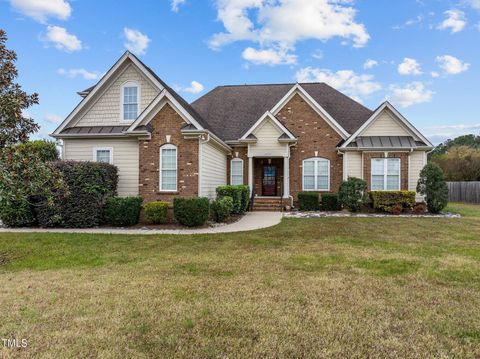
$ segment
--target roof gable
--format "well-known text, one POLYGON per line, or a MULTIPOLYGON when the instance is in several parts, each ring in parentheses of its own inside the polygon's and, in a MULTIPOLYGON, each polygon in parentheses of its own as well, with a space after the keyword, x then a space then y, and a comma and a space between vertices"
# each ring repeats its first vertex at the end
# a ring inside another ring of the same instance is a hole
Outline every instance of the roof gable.
MULTIPOLYGON (((416 141, 423 142, 428 147, 433 147, 430 141, 424 136, 403 116, 396 110, 394 106, 387 101, 380 105, 368 120, 346 141, 342 144, 341 148, 346 148, 351 142, 355 141, 357 137, 368 134, 368 129, 373 125, 375 121, 379 120, 381 121, 385 119, 381 116, 387 113, 392 120, 397 122, 406 132, 405 134, 413 137, 416 141)), ((370 135, 374 134, 378 135, 378 132, 370 132, 370 135)), ((389 135, 396 136, 393 133, 389 135)))
POLYGON ((249 140, 249 136, 256 134, 259 129, 268 121, 270 121, 274 127, 279 131, 279 137, 285 135, 292 140, 296 140, 296 137, 270 112, 268 110, 263 116, 259 118, 255 124, 242 136, 240 140, 249 140))

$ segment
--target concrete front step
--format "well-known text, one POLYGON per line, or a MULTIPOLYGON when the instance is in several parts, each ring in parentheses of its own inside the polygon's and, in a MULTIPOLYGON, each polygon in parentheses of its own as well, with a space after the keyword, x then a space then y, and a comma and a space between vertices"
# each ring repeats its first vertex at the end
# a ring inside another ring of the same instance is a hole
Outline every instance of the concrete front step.
POLYGON ((281 201, 280 197, 255 197, 254 201, 253 210, 256 211, 281 211, 282 207, 281 201))

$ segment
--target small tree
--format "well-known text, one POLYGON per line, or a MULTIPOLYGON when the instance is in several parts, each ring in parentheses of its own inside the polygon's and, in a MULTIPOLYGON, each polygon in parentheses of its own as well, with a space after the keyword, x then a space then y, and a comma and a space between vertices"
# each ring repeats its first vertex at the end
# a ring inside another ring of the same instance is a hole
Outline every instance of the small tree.
POLYGON ((28 140, 29 135, 38 131, 39 127, 32 119, 25 115, 24 111, 34 104, 38 104, 38 94, 34 93, 30 95, 23 91, 20 85, 14 82, 15 78, 19 75, 15 65, 17 57, 15 52, 7 49, 5 44, 7 39, 5 31, 0 29, 0 149, 19 142, 24 142, 28 140))
POLYGON ((444 178, 443 170, 435 163, 429 162, 422 170, 420 173, 420 177, 417 186, 417 192, 423 196, 424 196, 426 201, 428 210, 432 213, 438 213, 448 204, 448 188, 444 178))
POLYGON ((357 178, 353 177, 349 177, 347 181, 342 182, 339 191, 339 201, 342 207, 349 209, 351 211, 355 212, 361 209, 362 206, 366 203, 367 199, 367 184, 364 180, 357 178))

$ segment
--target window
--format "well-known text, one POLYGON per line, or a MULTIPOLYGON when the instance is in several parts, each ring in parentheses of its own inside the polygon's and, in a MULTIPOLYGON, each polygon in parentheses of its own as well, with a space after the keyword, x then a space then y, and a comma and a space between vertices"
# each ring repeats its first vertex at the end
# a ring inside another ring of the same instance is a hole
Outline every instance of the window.
POLYGON ((95 148, 94 151, 94 160, 97 162, 109 163, 112 164, 113 162, 113 150, 110 148, 95 148))
POLYGON ((371 190, 400 190, 400 158, 376 158, 372 159, 371 166, 371 171, 372 175, 371 182, 371 190))
POLYGON ((127 121, 133 121, 137 118, 138 114, 139 92, 139 88, 137 84, 133 82, 126 82, 122 87, 122 120, 127 121))
POLYGON ((311 158, 303 161, 303 191, 329 191, 330 187, 330 161, 326 159, 320 158, 311 158))
POLYGON ((160 147, 160 191, 177 191, 177 150, 176 146, 169 144, 160 147))
POLYGON ((243 183, 243 160, 241 159, 236 158, 231 160, 231 185, 242 185, 243 183))

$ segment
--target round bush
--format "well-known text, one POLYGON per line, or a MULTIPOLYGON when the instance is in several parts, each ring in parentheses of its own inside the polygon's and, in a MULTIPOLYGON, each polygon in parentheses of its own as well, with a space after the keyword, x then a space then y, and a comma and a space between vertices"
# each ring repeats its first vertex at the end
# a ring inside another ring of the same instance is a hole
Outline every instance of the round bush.
POLYGON ((366 202, 367 200, 367 185, 365 181, 361 179, 353 177, 349 177, 347 181, 343 181, 340 187, 339 192, 339 201, 342 207, 346 208, 353 212, 359 211, 366 202))
POLYGON ((105 206, 105 219, 107 223, 116 226, 129 226, 133 225, 138 224, 142 201, 141 197, 112 197, 108 198, 105 206))
POLYGON ((315 192, 301 192, 299 193, 298 194, 298 199, 299 209, 302 211, 316 211, 318 210, 320 205, 319 200, 319 194, 315 192))
POLYGON ((231 214, 233 209, 233 200, 230 196, 226 196, 212 202, 211 205, 211 209, 213 217, 216 222, 223 222, 230 217, 231 214))
POLYGON ((144 209, 145 217, 147 220, 156 224, 164 224, 168 223, 168 202, 155 201, 157 202, 150 202, 144 205, 144 209))
POLYGON ((338 194, 334 193, 325 193, 321 195, 321 209, 324 211, 337 211, 341 209, 338 198, 338 194))
POLYGON ((178 223, 190 227, 199 226, 204 224, 207 220, 209 216, 210 205, 208 198, 202 197, 197 197, 187 198, 179 197, 174 199, 173 205, 174 209, 174 216, 178 223))

